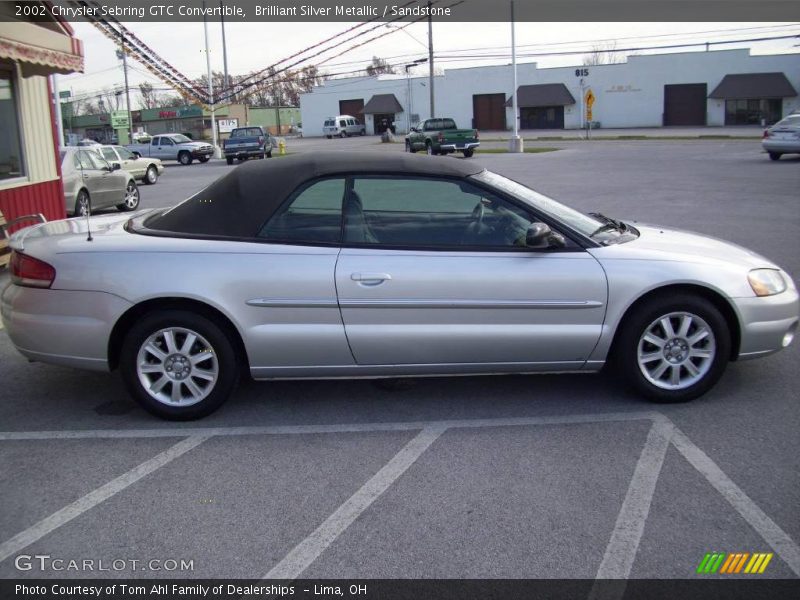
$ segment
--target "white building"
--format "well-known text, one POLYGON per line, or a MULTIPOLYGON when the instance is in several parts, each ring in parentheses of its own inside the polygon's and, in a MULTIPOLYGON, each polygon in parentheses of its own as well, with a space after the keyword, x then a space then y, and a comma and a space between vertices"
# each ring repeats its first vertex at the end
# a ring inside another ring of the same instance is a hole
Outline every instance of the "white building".
MULTIPOLYGON (((575 129, 585 126, 584 94, 590 88, 595 98, 592 117, 593 125, 606 128, 657 127, 674 125, 703 126, 773 123, 800 106, 800 54, 751 56, 748 49, 632 56, 624 63, 610 65, 540 68, 534 63, 518 64, 520 129, 575 129)), ((428 77, 381 76, 330 80, 300 97, 304 135, 320 136, 325 118, 348 113, 364 121, 369 134, 379 133, 393 121, 398 133, 406 132, 410 126, 429 117, 428 77)), ((481 130, 511 130, 513 115, 510 104, 513 86, 511 65, 502 65, 448 70, 434 79, 436 116, 453 117, 460 127, 474 127, 481 130)))

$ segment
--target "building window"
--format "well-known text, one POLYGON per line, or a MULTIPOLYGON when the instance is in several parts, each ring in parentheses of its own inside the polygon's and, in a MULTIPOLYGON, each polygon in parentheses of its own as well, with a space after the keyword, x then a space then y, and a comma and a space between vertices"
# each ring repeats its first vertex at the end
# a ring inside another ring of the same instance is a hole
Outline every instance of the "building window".
POLYGON ((8 70, 0 69, 0 131, 4 131, 0 138, 0 181, 24 176, 24 172, 18 108, 13 73, 8 70))
POLYGON ((772 99, 726 99, 725 125, 761 125, 763 119, 768 127, 781 119, 781 99, 774 98, 772 99))

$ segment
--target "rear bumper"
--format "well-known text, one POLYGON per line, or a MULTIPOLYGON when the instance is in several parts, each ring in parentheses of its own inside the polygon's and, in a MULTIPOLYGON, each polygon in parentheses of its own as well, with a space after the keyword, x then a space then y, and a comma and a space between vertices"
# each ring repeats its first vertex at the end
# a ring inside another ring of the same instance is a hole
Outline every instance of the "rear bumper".
POLYGON ((2 292, 0 299, 0 314, 11 342, 21 354, 31 360, 64 366, 100 371, 109 371, 108 348, 111 331, 119 318, 132 304, 119 297, 101 292, 71 291, 27 288, 9 284, 2 292))
POLYGON ((480 143, 478 142, 467 142, 469 143, 460 144, 454 143, 440 144, 440 150, 447 151, 457 151, 470 150, 479 147, 480 143))
POLYGON ((784 348, 787 334, 796 334, 798 327, 800 307, 797 290, 790 289, 782 293, 767 297, 734 298, 733 301, 739 313, 741 321, 741 340, 738 358, 744 360, 769 355, 784 348))
POLYGON ((762 147, 768 152, 795 153, 800 153, 800 140, 786 140, 767 138, 762 141, 762 147))
POLYGON ((224 156, 227 158, 246 158, 256 156, 260 156, 265 154, 269 151, 265 148, 257 148, 237 149, 239 148, 230 150, 226 149, 224 151, 224 156))

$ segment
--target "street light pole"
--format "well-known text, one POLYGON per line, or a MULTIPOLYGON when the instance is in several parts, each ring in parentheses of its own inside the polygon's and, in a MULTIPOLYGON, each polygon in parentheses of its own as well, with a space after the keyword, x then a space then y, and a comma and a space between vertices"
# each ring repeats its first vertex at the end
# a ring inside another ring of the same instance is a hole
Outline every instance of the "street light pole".
POLYGON ((429 118, 435 118, 434 93, 434 67, 433 46, 432 23, 432 17, 431 10, 432 2, 429 0, 427 5, 429 10, 428 15, 428 27, 429 71, 430 113, 429 118))
MULTIPOLYGON (((213 85, 208 40, 208 25, 206 16, 204 15, 203 21, 204 25, 205 48, 206 56, 207 69, 208 89, 208 93, 210 105, 210 111, 212 135, 212 143, 214 150, 214 157, 219 159, 220 155, 218 145, 215 112, 215 102, 213 92, 213 85)), ((205 13, 206 1, 203 0, 203 8, 205 13)))
POLYGON ((516 55, 515 32, 514 0, 511 0, 510 4, 511 14, 511 33, 512 55, 513 85, 512 103, 513 117, 513 136, 510 143, 510 152, 519 153, 524 151, 522 138, 519 135, 519 118, 517 85, 517 72, 516 55))
POLYGON ((227 53, 225 29, 224 15, 223 4, 223 0, 220 0, 220 15, 221 21, 222 41, 223 57, 224 79, 225 87, 229 90, 231 86, 231 82, 229 77, 228 68, 227 53))
POLYGON ((120 34, 121 41, 120 45, 122 56, 124 76, 126 99, 126 105, 128 121, 128 143, 133 143, 132 132, 132 119, 129 86, 127 60, 127 54, 125 50, 125 43, 124 36, 120 34))

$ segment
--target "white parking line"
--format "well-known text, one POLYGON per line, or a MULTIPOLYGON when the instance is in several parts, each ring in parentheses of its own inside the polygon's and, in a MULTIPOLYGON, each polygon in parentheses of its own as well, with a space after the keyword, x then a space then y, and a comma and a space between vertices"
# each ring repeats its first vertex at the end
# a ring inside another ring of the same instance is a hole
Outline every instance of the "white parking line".
POLYGON ((672 443, 691 465, 696 468, 709 482, 762 537, 775 551, 787 565, 796 575, 800 577, 800 547, 769 517, 738 486, 698 447, 682 432, 676 428, 674 434, 672 443))
POLYGON ((644 420, 660 421, 667 418, 655 411, 631 411, 575 415, 561 415, 536 417, 406 422, 318 425, 276 426, 252 426, 205 428, 197 427, 127 430, 80 430, 0 432, 0 441, 21 440, 79 439, 159 438, 197 436, 290 435, 333 433, 351 433, 393 431, 410 431, 428 428, 474 428, 518 426, 575 424, 644 420))
POLYGON ((629 577, 633 566, 649 512, 656 486, 671 439, 674 428, 672 422, 661 420, 653 423, 635 469, 608 545, 596 575, 596 582, 588 598, 595 600, 602 598, 621 598, 625 589, 620 585, 611 586, 602 580, 615 579, 624 580, 629 577))
POLYGON ((206 441, 209 437, 193 436, 179 442, 171 447, 120 476, 103 485, 16 535, 0 545, 0 562, 101 503, 123 490, 142 478, 160 468, 206 441))
POLYGON ((330 545, 422 455, 444 432, 446 428, 428 427, 422 431, 404 447, 370 479, 332 514, 313 532, 301 542, 264 576, 265 579, 284 579, 291 580, 300 576, 322 553, 330 545))

